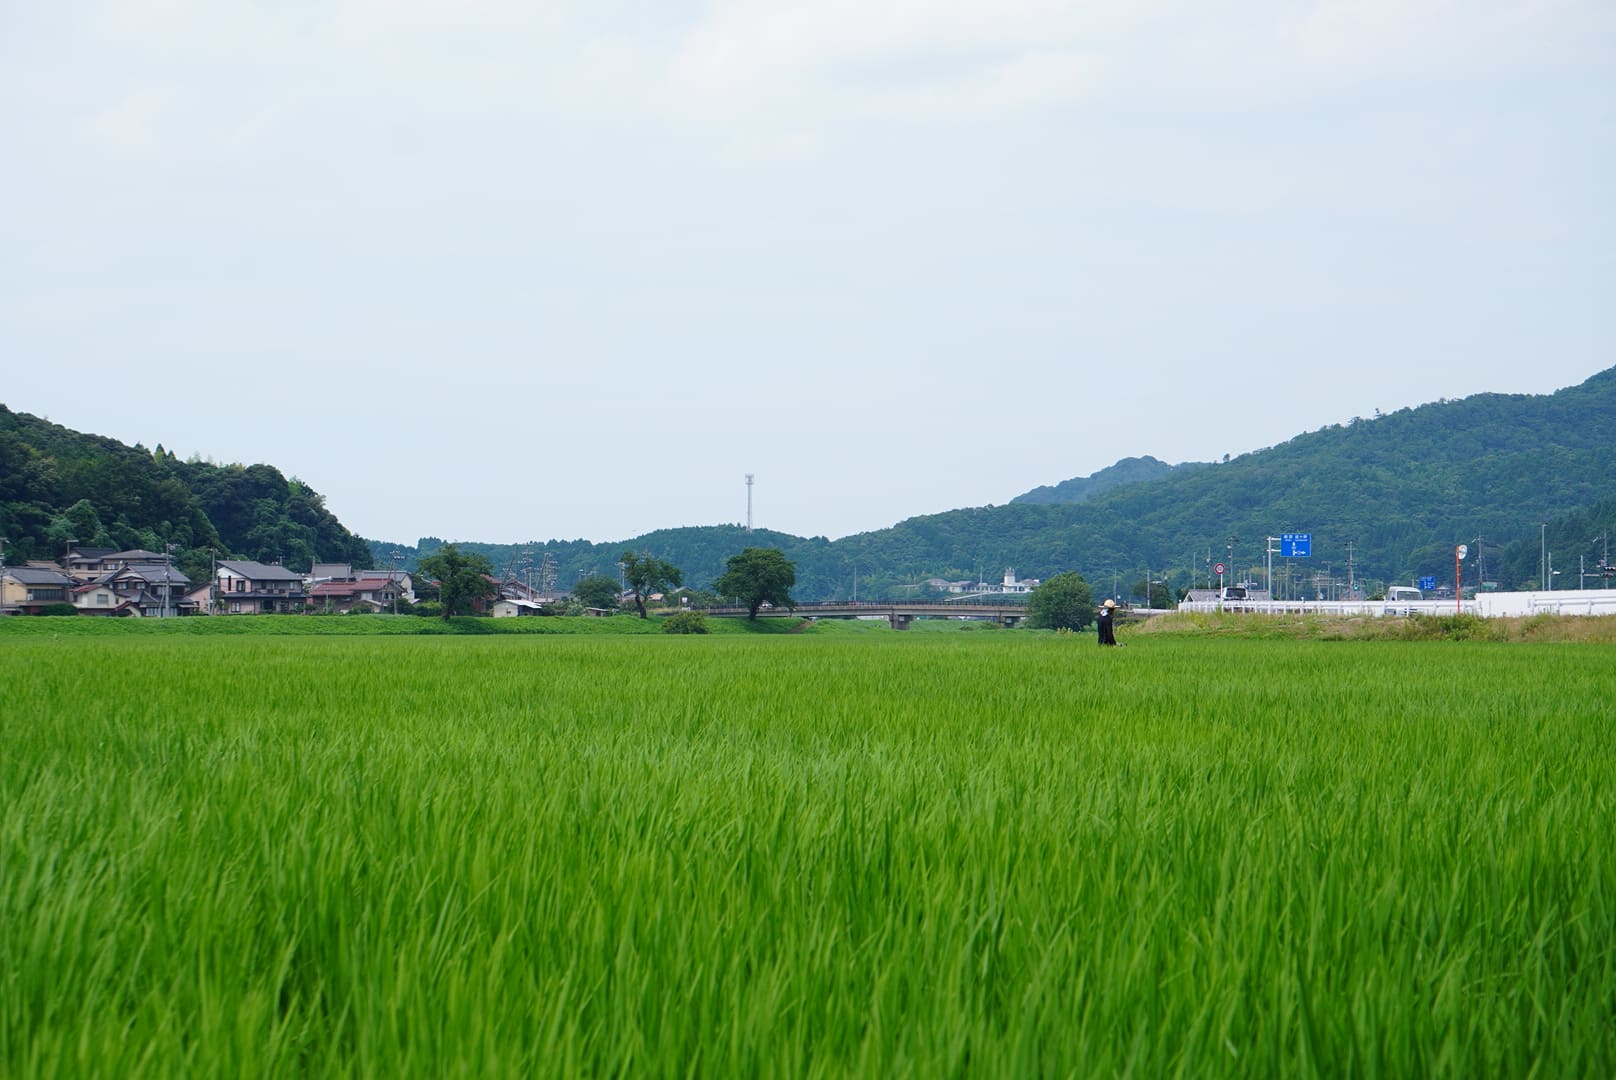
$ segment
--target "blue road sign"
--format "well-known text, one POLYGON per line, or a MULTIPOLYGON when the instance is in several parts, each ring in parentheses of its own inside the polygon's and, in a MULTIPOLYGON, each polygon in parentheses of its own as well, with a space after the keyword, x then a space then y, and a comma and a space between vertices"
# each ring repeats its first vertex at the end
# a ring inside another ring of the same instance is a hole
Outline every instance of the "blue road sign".
POLYGON ((1433 576, 1423 576, 1418 579, 1418 587, 1423 591, 1429 591, 1436 589, 1436 578, 1433 576))
POLYGON ((1283 533, 1280 538, 1281 544, 1280 555, 1288 558, 1299 557, 1311 557, 1311 533, 1283 533))

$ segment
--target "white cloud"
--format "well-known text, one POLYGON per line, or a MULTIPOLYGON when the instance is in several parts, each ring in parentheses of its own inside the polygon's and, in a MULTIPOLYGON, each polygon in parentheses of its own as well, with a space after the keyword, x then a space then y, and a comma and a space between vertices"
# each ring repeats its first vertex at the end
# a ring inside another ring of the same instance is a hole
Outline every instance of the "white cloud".
POLYGON ((1235 0, 1205 4, 1111 0, 1014 0, 945 3, 899 0, 874 5, 858 0, 734 0, 713 5, 684 36, 666 71, 670 96, 693 115, 732 117, 779 112, 847 118, 866 111, 904 113, 909 105, 928 103, 942 115, 1043 107, 1118 95, 1193 102, 1212 98, 1281 100, 1338 85, 1399 74, 1546 61, 1593 30, 1609 30, 1611 19, 1594 0, 1321 0, 1301 5, 1281 0, 1235 0))
POLYGON ((967 123, 1076 105, 1190 107, 1286 102, 1366 81, 1479 67, 1541 63, 1610 31, 1613 17, 1601 0, 1218 0, 1206 4, 1113 0, 724 0, 654 20, 571 0, 353 0, 259 4, 236 0, 104 0, 51 15, 52 40, 38 42, 21 78, 24 97, 54 96, 74 103, 74 126, 90 143, 115 156, 164 158, 280 153, 297 144, 330 147, 323 130, 473 124, 494 115, 537 115, 586 125, 594 118, 717 127, 728 139, 792 158, 834 150, 842 131, 867 124, 967 123), (85 77, 64 87, 52 68, 75 62, 85 77))

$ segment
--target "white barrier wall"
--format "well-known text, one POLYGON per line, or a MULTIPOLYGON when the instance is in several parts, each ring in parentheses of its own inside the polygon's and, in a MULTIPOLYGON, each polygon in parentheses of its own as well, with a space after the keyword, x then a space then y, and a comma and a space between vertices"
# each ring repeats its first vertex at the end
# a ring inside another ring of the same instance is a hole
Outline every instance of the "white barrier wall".
POLYGON ((1483 594, 1471 601, 1466 601, 1466 610, 1470 610, 1473 603, 1476 613, 1487 617, 1532 615, 1545 612, 1568 615, 1616 615, 1616 590, 1561 590, 1517 593, 1483 594))
POLYGON ((1392 616, 1413 614, 1450 615, 1462 612, 1487 617, 1515 617, 1546 613, 1568 615, 1616 615, 1616 590, 1564 590, 1483 594, 1463 600, 1462 607, 1453 600, 1389 601, 1202 601, 1181 603, 1177 610, 1193 612, 1311 613, 1318 614, 1392 616))

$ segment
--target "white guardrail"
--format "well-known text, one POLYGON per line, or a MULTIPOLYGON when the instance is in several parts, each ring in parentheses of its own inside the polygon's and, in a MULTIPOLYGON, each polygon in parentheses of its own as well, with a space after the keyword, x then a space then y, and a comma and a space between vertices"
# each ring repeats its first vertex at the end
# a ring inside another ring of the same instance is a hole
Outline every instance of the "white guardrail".
POLYGON ((1254 600, 1244 601, 1184 601, 1177 606, 1179 611, 1209 613, 1222 611, 1270 614, 1310 614, 1383 616, 1432 615, 1475 614, 1484 617, 1515 617, 1546 614, 1590 616, 1616 615, 1616 590, 1565 590, 1509 593, 1487 593, 1463 600, 1462 607, 1453 600, 1347 601, 1254 600))

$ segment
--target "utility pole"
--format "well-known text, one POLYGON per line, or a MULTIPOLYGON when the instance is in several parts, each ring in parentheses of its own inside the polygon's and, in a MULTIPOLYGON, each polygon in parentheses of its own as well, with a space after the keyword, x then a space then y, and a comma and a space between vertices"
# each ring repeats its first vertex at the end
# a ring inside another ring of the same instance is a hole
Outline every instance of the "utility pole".
POLYGON ((398 590, 396 576, 397 566, 401 554, 395 550, 390 553, 391 567, 389 577, 389 585, 392 598, 392 613, 395 617, 398 613, 397 606, 397 596, 398 590))
POLYGON ((1540 587, 1546 591, 1548 587, 1548 568, 1546 544, 1546 523, 1540 523, 1540 587))
POLYGON ((164 577, 163 600, 160 617, 165 618, 169 617, 169 612, 171 597, 171 578, 170 574, 172 550, 175 545, 165 541, 164 548, 164 577))

